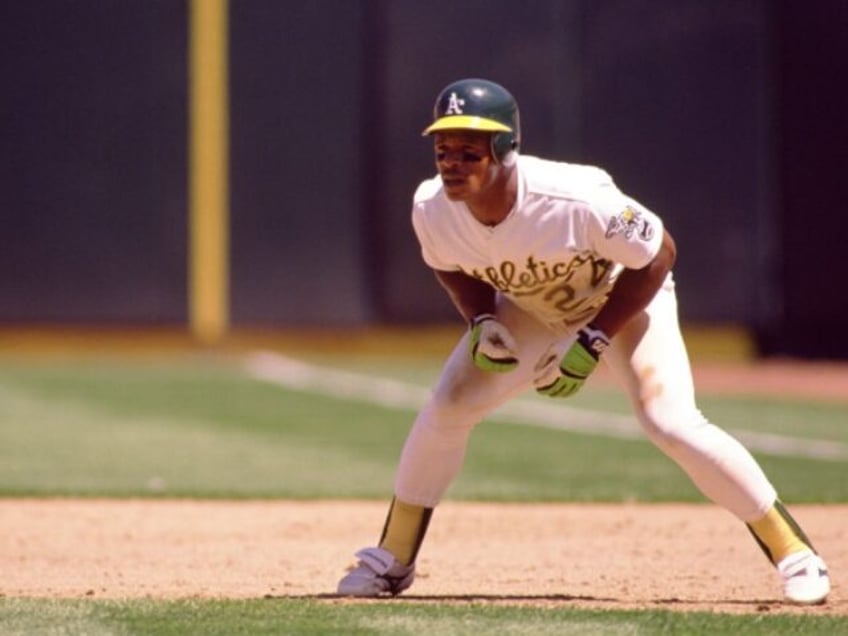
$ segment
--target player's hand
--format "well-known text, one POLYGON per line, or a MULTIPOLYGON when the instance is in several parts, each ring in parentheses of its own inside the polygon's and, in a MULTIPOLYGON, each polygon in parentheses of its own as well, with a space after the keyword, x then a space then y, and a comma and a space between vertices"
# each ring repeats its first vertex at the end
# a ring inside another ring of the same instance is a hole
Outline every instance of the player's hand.
POLYGON ((564 355, 559 364, 559 376, 550 384, 537 388, 538 393, 551 397, 569 397, 581 389, 589 375, 593 372, 597 365, 601 354, 609 344, 609 339, 603 331, 587 326, 579 330, 577 339, 564 355))
POLYGON ((480 314, 472 319, 470 325, 470 352, 475 365, 481 369, 492 372, 507 372, 512 370, 518 365, 517 352, 517 343, 505 325, 497 321, 493 314, 480 314))

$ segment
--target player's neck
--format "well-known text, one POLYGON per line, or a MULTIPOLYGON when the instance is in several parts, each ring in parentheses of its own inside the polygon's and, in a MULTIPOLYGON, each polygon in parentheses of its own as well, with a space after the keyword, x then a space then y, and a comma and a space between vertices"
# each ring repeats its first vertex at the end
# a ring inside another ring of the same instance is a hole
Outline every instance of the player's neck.
POLYGON ((508 217, 514 206, 517 196, 517 172, 514 168, 509 170, 503 170, 492 184, 473 198, 469 198, 465 202, 473 217, 482 224, 489 226, 496 226, 508 217))

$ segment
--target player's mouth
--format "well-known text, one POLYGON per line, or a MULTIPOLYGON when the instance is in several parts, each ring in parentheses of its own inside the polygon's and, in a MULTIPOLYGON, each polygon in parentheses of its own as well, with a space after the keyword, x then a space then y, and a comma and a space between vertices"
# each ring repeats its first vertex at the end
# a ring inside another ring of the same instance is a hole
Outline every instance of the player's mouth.
POLYGON ((442 175, 442 182, 446 188, 454 189, 460 187, 462 187, 467 184, 467 178, 461 174, 453 173, 446 173, 442 175))
POLYGON ((442 181, 444 191, 448 198, 454 200, 458 200, 463 198, 467 192, 468 183, 466 178, 462 177, 443 177, 442 181))

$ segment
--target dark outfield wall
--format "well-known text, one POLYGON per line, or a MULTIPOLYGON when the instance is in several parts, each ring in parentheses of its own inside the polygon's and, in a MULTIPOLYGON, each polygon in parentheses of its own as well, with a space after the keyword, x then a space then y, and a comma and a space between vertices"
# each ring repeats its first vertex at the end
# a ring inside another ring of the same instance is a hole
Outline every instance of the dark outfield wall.
MULTIPOLYGON (((660 213, 678 240, 680 256, 676 269, 683 317, 686 321, 743 323, 756 328, 768 352, 812 350, 801 333, 818 324, 840 333, 848 315, 848 295, 832 286, 848 274, 839 250, 848 232, 835 192, 845 162, 845 99, 831 82, 846 73, 846 3, 839 0, 817 2, 662 0, 463 0, 316 0, 306 3, 255 0, 230 3, 231 111, 232 318, 236 325, 359 325, 376 320, 414 322, 455 319, 453 310, 421 262, 409 223, 409 201, 417 182, 434 172, 428 141, 419 138, 437 90, 457 76, 483 75, 510 86, 522 105, 524 152, 606 166, 623 188, 660 213), (811 240, 813 226, 826 229, 820 240, 811 240)), ((152 0, 103 3, 96 0, 36 0, 5 4, 0 13, 5 85, 0 122, 3 249, 0 253, 0 322, 182 323, 186 320, 187 11, 184 2, 152 0)), ((830 335, 828 352, 848 351, 848 336, 830 335)))
POLYGON ((779 203, 776 222, 780 241, 774 276, 780 283, 779 309, 775 320, 762 324, 758 332, 763 353, 785 353, 813 357, 848 359, 848 218, 844 192, 848 167, 848 44, 848 1, 831 0, 824 2, 781 2, 774 26, 781 43, 775 65, 781 71, 775 102, 779 126, 775 132, 774 147, 779 164, 776 197, 779 203), (814 37, 800 37, 801 33, 818 35, 814 37))
POLYGON ((365 150, 369 142, 364 133, 363 90, 361 83, 365 52, 365 15, 358 2, 332 1, 289 2, 253 0, 231 3, 231 33, 232 315, 236 324, 358 324, 373 318, 364 269, 366 227, 361 220, 365 150))
POLYGON ((0 10, 2 96, 0 100, 0 234, 0 320, 7 322, 123 321, 144 322, 185 321, 186 275, 186 14, 182 3, 165 1, 112 2, 45 0, 2 3, 0 10))

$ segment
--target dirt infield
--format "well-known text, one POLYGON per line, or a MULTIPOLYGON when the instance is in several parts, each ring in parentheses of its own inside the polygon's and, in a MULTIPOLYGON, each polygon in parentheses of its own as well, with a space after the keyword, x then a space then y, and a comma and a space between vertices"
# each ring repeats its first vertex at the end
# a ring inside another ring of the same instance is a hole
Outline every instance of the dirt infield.
MULTIPOLYGON (((403 598, 415 602, 485 602, 616 609, 645 607, 730 612, 810 612, 848 616, 848 595, 839 575, 848 571, 848 506, 799 506, 793 510, 816 541, 834 573, 832 597, 826 606, 799 609, 781 604, 777 577, 742 525, 724 511, 712 505, 572 505, 476 504, 447 502, 438 509, 420 559, 417 582, 403 598)), ((385 514, 385 503, 361 502, 87 500, 57 499, 53 500, 0 500, 0 569, 3 573, 0 594, 7 597, 91 598, 226 598, 311 597, 341 603, 332 596, 338 577, 353 563, 352 550, 373 542, 385 514)))

